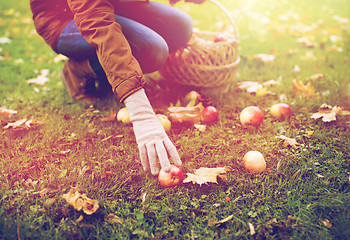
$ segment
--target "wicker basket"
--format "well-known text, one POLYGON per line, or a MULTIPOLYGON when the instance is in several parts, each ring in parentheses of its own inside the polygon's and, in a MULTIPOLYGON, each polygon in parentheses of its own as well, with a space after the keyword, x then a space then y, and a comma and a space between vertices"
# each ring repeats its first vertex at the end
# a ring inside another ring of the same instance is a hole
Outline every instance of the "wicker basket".
POLYGON ((198 31, 194 32, 193 36, 186 46, 171 54, 163 67, 159 71, 164 78, 169 79, 179 84, 184 85, 204 88, 219 89, 222 93, 228 90, 235 77, 237 69, 240 59, 238 54, 239 40, 238 30, 234 21, 225 7, 215 0, 207 0, 221 9, 229 19, 233 26, 234 34, 203 31, 198 31), (226 38, 226 41, 213 42, 219 34, 223 34, 226 38))

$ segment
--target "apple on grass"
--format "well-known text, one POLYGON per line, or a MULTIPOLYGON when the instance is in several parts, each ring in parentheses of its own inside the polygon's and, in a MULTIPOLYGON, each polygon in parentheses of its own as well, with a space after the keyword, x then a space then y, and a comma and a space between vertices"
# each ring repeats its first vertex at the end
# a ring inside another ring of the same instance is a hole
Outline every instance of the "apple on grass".
POLYGON ((131 122, 130 119, 128 111, 126 107, 124 107, 120 109, 117 114, 117 120, 125 124, 129 124, 131 122))
POLYGON ((174 187, 182 183, 184 178, 184 176, 181 168, 175 165, 171 165, 171 167, 170 171, 167 172, 162 169, 160 171, 158 177, 158 179, 161 185, 166 188, 174 187))
POLYGON ((291 109, 289 105, 285 103, 279 103, 272 105, 270 109, 270 114, 275 118, 280 120, 284 120, 290 117, 291 115, 291 109))
POLYGON ((208 106, 204 108, 201 114, 202 115, 202 119, 203 123, 211 124, 217 122, 218 120, 219 114, 216 108, 212 106, 208 106))
POLYGON ((258 106, 250 106, 243 109, 240 114, 240 121, 243 126, 251 125, 256 127, 260 125, 263 121, 264 114, 263 113, 258 106))
POLYGON ((250 172, 253 173, 259 173, 263 172, 266 168, 266 163, 265 161, 262 153, 258 151, 249 151, 244 155, 243 160, 244 167, 250 172))

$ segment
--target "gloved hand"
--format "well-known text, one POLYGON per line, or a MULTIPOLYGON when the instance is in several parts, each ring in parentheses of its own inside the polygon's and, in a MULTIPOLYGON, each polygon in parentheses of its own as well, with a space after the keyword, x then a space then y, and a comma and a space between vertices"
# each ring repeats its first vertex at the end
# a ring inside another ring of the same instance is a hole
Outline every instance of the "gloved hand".
MULTIPOLYGON (((198 4, 201 4, 205 2, 207 0, 185 0, 185 2, 190 2, 198 4)), ((170 5, 173 5, 178 2, 182 0, 169 0, 170 5)))
POLYGON ((160 166, 164 171, 169 171, 171 167, 170 160, 171 158, 175 165, 180 166, 182 162, 181 161, 178 153, 175 147, 170 140, 165 131, 163 126, 157 118, 149 101, 145 93, 144 89, 140 89, 125 99, 124 103, 129 113, 131 123, 132 122, 135 135, 139 150, 142 165, 145 171, 149 171, 150 170, 153 175, 157 175, 160 170, 160 166))

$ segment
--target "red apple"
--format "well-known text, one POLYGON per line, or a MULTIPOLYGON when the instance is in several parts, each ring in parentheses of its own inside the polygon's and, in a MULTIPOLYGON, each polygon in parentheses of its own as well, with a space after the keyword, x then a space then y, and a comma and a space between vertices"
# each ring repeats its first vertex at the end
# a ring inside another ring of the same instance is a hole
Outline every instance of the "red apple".
POLYGON ((167 172, 162 169, 160 171, 158 177, 158 179, 161 185, 166 188, 174 187, 182 183, 184 178, 182 170, 180 167, 173 165, 171 165, 171 167, 170 171, 167 172))
POLYGON ((270 113, 273 117, 278 119, 280 120, 284 120, 290 117, 291 113, 291 109, 288 104, 282 103, 278 103, 273 105, 272 106, 270 109, 270 113))
POLYGON ((244 167, 250 172, 253 173, 259 173, 263 172, 266 168, 266 163, 263 156, 261 152, 257 151, 249 151, 244 155, 243 160, 244 167))
POLYGON ((263 121, 264 114, 263 113, 257 106, 250 106, 243 109, 240 115, 240 121, 243 126, 251 125, 255 126, 259 126, 263 121))
POLYGON ((211 124, 217 122, 218 120, 219 114, 217 110, 214 106, 208 106, 204 108, 201 115, 202 115, 202 119, 203 123, 211 124))
POLYGON ((227 36, 224 34, 218 34, 214 40, 214 42, 224 42, 229 40, 228 36, 227 36))

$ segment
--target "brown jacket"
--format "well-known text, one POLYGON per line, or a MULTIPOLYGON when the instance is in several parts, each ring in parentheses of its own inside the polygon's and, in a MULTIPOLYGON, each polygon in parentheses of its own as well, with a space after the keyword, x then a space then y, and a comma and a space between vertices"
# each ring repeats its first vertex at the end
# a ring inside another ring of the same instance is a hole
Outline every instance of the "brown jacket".
POLYGON ((52 48, 57 52, 56 46, 61 33, 66 24, 74 18, 78 28, 85 40, 96 49, 97 56, 104 70, 118 100, 122 102, 127 97, 131 94, 142 88, 145 82, 142 77, 143 75, 140 67, 137 61, 132 55, 130 47, 122 32, 121 27, 115 20, 115 10, 113 4, 114 0, 30 0, 34 23, 37 31, 52 48))

